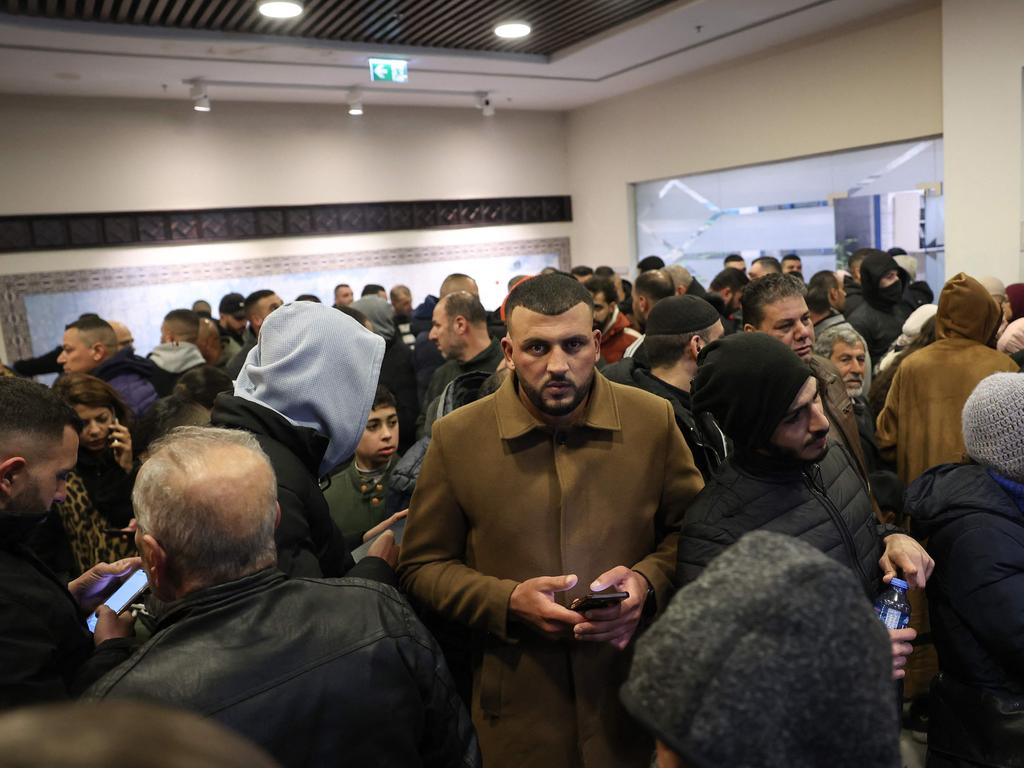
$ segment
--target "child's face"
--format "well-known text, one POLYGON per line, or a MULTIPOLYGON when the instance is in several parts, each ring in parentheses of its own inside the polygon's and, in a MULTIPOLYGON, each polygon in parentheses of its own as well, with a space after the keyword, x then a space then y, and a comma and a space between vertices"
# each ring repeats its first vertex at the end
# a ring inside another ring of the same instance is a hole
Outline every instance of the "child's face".
POLYGON ((385 406, 373 410, 369 413, 367 424, 356 450, 356 456, 360 466, 366 469, 375 469, 386 465, 396 450, 399 440, 399 429, 396 408, 389 406, 385 406))

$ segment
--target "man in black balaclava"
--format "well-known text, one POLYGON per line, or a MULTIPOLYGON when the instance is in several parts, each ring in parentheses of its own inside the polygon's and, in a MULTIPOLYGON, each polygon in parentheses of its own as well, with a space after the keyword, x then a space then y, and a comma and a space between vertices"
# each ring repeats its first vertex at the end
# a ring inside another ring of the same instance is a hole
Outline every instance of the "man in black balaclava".
MULTIPOLYGON (((899 569, 912 587, 923 588, 934 564, 917 541, 875 521, 868 492, 846 448, 828 441, 829 426, 818 391, 818 381, 791 348, 765 333, 752 332, 723 337, 702 350, 692 392, 694 414, 710 413, 734 444, 734 451, 687 510, 680 538, 677 577, 680 584, 690 583, 720 552, 747 532, 764 529, 799 538, 851 569, 861 582, 867 599, 873 600, 899 569)), ((901 677, 915 631, 909 629, 892 632, 894 677, 901 677)))
POLYGON ((900 303, 910 277, 899 266, 893 257, 882 251, 873 249, 863 249, 864 257, 861 267, 861 284, 864 301, 846 317, 850 323, 866 340, 870 357, 877 364, 900 334, 907 314, 900 303))

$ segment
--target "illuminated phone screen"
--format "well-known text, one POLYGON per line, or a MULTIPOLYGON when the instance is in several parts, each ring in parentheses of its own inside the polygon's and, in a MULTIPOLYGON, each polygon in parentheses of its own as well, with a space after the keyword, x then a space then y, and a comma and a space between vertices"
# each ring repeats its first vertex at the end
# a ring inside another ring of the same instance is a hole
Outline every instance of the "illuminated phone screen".
MULTIPOLYGON (((104 603, 116 614, 120 614, 142 590, 146 587, 148 583, 146 573, 143 569, 139 569, 130 575, 122 584, 104 603)), ((87 624, 90 632, 95 632, 98 617, 95 612, 87 618, 87 624)))

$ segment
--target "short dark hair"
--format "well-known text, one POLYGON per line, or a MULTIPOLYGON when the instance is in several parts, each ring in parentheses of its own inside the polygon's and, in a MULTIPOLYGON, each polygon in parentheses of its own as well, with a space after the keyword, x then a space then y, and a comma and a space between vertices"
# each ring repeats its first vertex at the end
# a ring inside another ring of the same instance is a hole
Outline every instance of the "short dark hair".
POLYGON ((730 254, 725 257, 723 261, 723 265, 727 265, 731 263, 739 262, 745 265, 745 261, 741 255, 737 254, 730 254))
MULTIPOLYGON (((520 306, 546 316, 555 316, 563 314, 582 302, 592 311, 594 304, 590 290, 574 278, 558 274, 536 276, 517 285, 508 296, 506 307, 507 318, 511 320, 513 310, 520 306)), ((591 278, 588 284, 595 279, 591 278)))
POLYGON ((637 277, 634 288, 634 293, 641 295, 655 302, 668 297, 675 295, 675 285, 670 275, 661 268, 644 272, 637 277))
POLYGON ((76 329, 85 339, 88 344, 100 343, 113 352, 117 350, 117 343, 116 334, 112 326, 106 321, 95 315, 84 315, 77 320, 67 325, 66 329, 76 329))
POLYGON ((790 253, 783 256, 781 262, 784 263, 788 261, 796 261, 802 263, 800 256, 794 253, 790 253))
POLYGON ((575 276, 588 277, 594 274, 593 268, 583 265, 579 265, 571 268, 571 274, 575 276))
POLYGON ((827 270, 823 270, 814 274, 808 283, 808 288, 811 289, 818 287, 824 288, 826 292, 830 290, 834 290, 839 288, 839 282, 834 272, 827 270))
POLYGON ((664 267, 665 263, 663 259, 655 255, 649 255, 639 261, 637 266, 640 273, 660 269, 664 267))
POLYGON ((4 414, 0 422, 0 457, 24 452, 29 441, 44 441, 52 444, 62 442, 65 428, 69 425, 78 431, 82 424, 73 409, 45 386, 29 380, 2 376, 0 380, 0 413, 4 414))
POLYGON ((174 394, 184 399, 197 403, 205 408, 212 409, 217 395, 233 392, 233 382, 230 376, 220 368, 206 364, 189 370, 182 374, 174 388, 174 394))
POLYGON ((296 297, 296 301, 302 301, 318 303, 322 303, 320 298, 312 294, 304 293, 296 297))
POLYGON ((171 395, 157 400, 139 421, 137 428, 133 432, 133 452, 138 455, 148 450, 152 443, 166 436, 175 428, 185 426, 203 426, 209 424, 210 420, 209 412, 202 404, 183 396, 176 390, 171 395))
POLYGON ((200 324, 200 315, 192 310, 182 308, 172 310, 165 315, 163 320, 181 340, 188 342, 193 343, 198 339, 200 324))
POLYGON ((595 276, 588 279, 583 285, 588 293, 592 297, 598 293, 602 294, 608 303, 617 303, 620 299, 613 280, 595 274, 595 276))
POLYGON ((350 306, 340 305, 334 305, 334 308, 343 313, 353 318, 363 326, 366 327, 368 322, 368 317, 361 311, 350 306))
POLYGON ((246 314, 250 314, 255 305, 260 301, 271 296, 275 295, 275 291, 267 289, 262 289, 253 292, 245 297, 243 306, 246 314))
POLYGON ((362 288, 361 297, 364 297, 372 295, 377 295, 381 293, 386 293, 384 286, 376 284, 367 284, 362 288))
POLYGON ((809 310, 817 314, 828 314, 831 310, 831 303, 829 297, 829 290, 820 281, 818 284, 809 286, 805 295, 805 299, 809 310))
POLYGON ((782 271, 781 263, 775 257, 769 256, 763 256, 756 258, 752 261, 751 266, 752 267, 757 264, 761 264, 763 265, 772 272, 777 273, 781 273, 782 271))
POLYGON ((756 327, 764 320, 764 307, 780 300, 796 296, 805 297, 806 289, 802 281, 793 274, 772 273, 751 281, 744 291, 741 300, 744 322, 756 327))
POLYGON ((348 288, 352 287, 349 284, 345 283, 338 283, 334 288, 335 293, 339 288, 348 288))
POLYGON ((378 384, 375 393, 372 405, 370 410, 375 410, 380 408, 391 407, 397 409, 397 402, 395 397, 389 389, 383 385, 378 384))
POLYGON ((750 283, 750 279, 744 272, 737 269, 727 267, 720 271, 711 282, 709 286, 710 290, 718 292, 724 289, 728 289, 734 292, 742 290, 750 283))
POLYGON ((614 278, 615 272, 611 267, 607 266, 598 266, 594 271, 593 275, 603 277, 614 278))
POLYGON ((694 337, 698 336, 708 343, 710 339, 710 334, 715 322, 706 328, 684 334, 662 335, 648 335, 644 337, 643 346, 650 367, 655 368, 673 365, 683 357, 686 347, 694 337))
POLYGON ((446 295, 441 300, 444 304, 444 310, 450 322, 457 316, 463 316, 471 326, 485 325, 487 321, 487 312, 477 296, 466 291, 456 291, 446 295))

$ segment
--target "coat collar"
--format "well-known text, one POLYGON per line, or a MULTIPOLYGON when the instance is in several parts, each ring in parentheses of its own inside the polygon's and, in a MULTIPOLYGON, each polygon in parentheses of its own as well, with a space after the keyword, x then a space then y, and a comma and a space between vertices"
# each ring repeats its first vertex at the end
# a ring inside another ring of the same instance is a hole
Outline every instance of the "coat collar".
MULTIPOLYGON (((535 429, 550 431, 550 427, 532 415, 519 399, 514 375, 508 377, 495 395, 496 409, 499 435, 504 440, 510 440, 521 436, 535 429)), ((618 405, 612 384, 599 371, 595 370, 593 385, 584 416, 583 425, 597 430, 621 431, 621 424, 618 405)))

